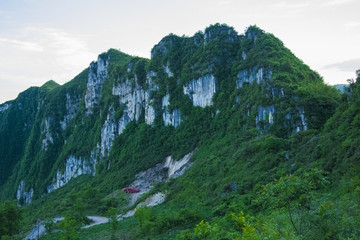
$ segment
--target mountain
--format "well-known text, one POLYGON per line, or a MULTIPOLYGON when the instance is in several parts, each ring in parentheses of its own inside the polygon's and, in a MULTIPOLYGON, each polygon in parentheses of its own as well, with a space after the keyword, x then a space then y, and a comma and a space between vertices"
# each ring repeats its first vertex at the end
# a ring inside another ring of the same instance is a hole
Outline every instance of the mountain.
POLYGON ((332 86, 337 89, 342 93, 344 93, 346 89, 349 85, 347 84, 337 84, 332 86))
MULTIPOLYGON (((296 176, 298 181, 308 187, 309 171, 319 169, 316 176, 327 174, 332 187, 308 189, 302 196, 316 190, 320 195, 314 199, 334 204, 344 181, 351 179, 355 183, 349 189, 342 204, 359 204, 351 200, 350 192, 357 187, 356 174, 359 170, 356 163, 358 127, 357 90, 357 82, 352 85, 353 92, 341 95, 337 90, 324 84, 323 79, 300 60, 277 38, 255 26, 248 27, 243 35, 226 25, 214 24, 190 37, 180 37, 170 33, 151 49, 151 59, 134 57, 113 49, 99 55, 98 59, 71 81, 61 86, 51 80, 40 87, 33 87, 20 94, 18 98, 0 105, 0 200, 16 199, 23 206, 26 224, 34 223, 38 218, 53 217, 63 214, 80 202, 87 213, 104 215, 112 206, 123 212, 128 206, 128 199, 120 190, 134 183, 147 191, 136 203, 158 192, 165 196, 164 204, 150 210, 145 207, 135 213, 140 225, 133 219, 124 225, 137 230, 132 233, 117 232, 124 238, 140 239, 150 235, 159 239, 181 238, 188 239, 211 236, 201 227, 219 229, 211 237, 216 240, 221 235, 225 239, 245 236, 244 225, 253 230, 260 236, 269 235, 270 228, 278 238, 294 239, 305 234, 297 224, 296 220, 308 214, 318 217, 310 207, 295 215, 295 219, 275 228, 286 215, 281 207, 261 209, 257 194, 262 187, 266 190, 275 179, 285 180, 290 176, 296 176), (245 210, 260 220, 250 226, 246 215, 231 215, 245 210), (248 222, 231 227, 231 221, 236 222, 242 217, 248 222), (259 224, 265 221, 269 227, 259 224), (195 228, 195 234, 188 227, 195 228), (353 171, 346 170, 350 165, 353 171)), ((339 224, 336 231, 328 225, 306 232, 308 239, 326 239, 317 236, 356 236, 355 226, 346 231, 340 227, 350 222, 336 218, 339 224)), ((340 214, 349 214, 346 207, 334 210, 334 219, 340 214)), ((305 219, 304 228, 316 220, 305 219)), ((354 211, 352 225, 359 213, 354 211)))

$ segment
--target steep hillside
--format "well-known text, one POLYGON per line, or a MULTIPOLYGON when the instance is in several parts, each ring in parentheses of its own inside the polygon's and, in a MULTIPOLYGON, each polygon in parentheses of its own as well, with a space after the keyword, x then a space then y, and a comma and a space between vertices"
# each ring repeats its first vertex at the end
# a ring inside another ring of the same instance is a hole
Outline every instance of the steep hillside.
MULTIPOLYGON (((356 167, 356 119, 357 83, 352 84, 353 93, 341 96, 338 91, 324 84, 322 78, 289 51, 278 38, 252 25, 240 36, 233 28, 226 25, 215 24, 191 37, 181 37, 171 34, 165 37, 151 50, 151 60, 130 56, 113 49, 99 55, 98 60, 67 84, 60 86, 50 82, 39 88, 29 89, 14 100, 0 106, 1 167, 0 190, 2 200, 16 198, 25 208, 26 221, 59 215, 70 209, 76 198, 93 214, 104 214, 111 206, 123 211, 127 205, 122 194, 114 194, 134 181, 137 174, 161 163, 169 156, 177 160, 190 153, 195 152, 182 176, 156 185, 143 199, 157 191, 166 192, 164 204, 145 213, 136 215, 141 225, 129 219, 130 228, 139 229, 125 238, 138 239, 150 235, 162 239, 174 238, 183 229, 193 227, 204 219, 218 225, 220 230, 211 238, 216 239, 221 235, 226 239, 239 238, 244 231, 239 224, 238 230, 232 228, 231 212, 245 211, 266 222, 274 214, 280 217, 269 223, 278 236, 286 233, 288 237, 304 236, 304 232, 291 230, 291 223, 274 229, 280 218, 287 218, 280 209, 262 211, 257 192, 276 178, 294 174, 302 181, 307 181, 308 170, 315 167, 329 171, 335 189, 341 186, 340 179, 351 179, 359 171, 356 167), (354 134, 343 134, 350 125, 354 134), (345 172, 348 166, 353 166, 353 173, 345 172), (142 216, 147 216, 145 225, 141 224, 142 216)), ((202 238, 188 229, 178 235, 180 239, 202 238)), ((250 226, 260 234, 268 234, 260 223, 250 226)), ((321 233, 310 230, 307 236, 321 233)))

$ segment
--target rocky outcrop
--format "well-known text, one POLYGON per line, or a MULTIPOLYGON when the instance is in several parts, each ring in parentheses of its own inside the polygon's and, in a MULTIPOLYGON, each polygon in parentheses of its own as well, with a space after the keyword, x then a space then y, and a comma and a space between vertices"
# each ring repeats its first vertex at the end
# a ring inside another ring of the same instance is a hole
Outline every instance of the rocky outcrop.
POLYGON ((254 82, 257 82, 258 84, 263 83, 268 79, 271 79, 272 75, 272 71, 270 70, 266 70, 263 68, 254 67, 254 68, 248 70, 248 69, 243 70, 239 72, 237 76, 238 78, 238 80, 236 82, 237 87, 240 88, 245 84, 243 83, 248 83, 250 84, 254 82))
POLYGON ((85 97, 85 105, 88 114, 92 112, 92 109, 95 104, 97 104, 100 97, 102 87, 104 80, 108 77, 108 73, 107 69, 109 64, 109 59, 103 59, 103 57, 99 56, 97 62, 92 62, 90 65, 89 73, 88 74, 87 89, 85 97))
POLYGON ((161 204, 165 201, 165 194, 160 192, 158 192, 150 196, 143 201, 137 205, 137 208, 143 206, 152 207, 161 204))
POLYGON ((90 156, 88 159, 82 158, 76 158, 75 156, 71 155, 67 158, 65 165, 65 169, 64 171, 58 170, 56 175, 56 179, 54 179, 54 183, 47 187, 47 192, 49 193, 63 186, 72 179, 84 174, 88 174, 95 175, 96 171, 95 164, 96 166, 96 155, 94 151, 92 151, 90 156))
POLYGON ((169 99, 169 94, 165 95, 162 100, 163 118, 164 123, 167 127, 167 125, 171 125, 175 127, 179 126, 181 122, 181 115, 180 110, 176 108, 171 113, 169 110, 169 104, 170 106, 169 99))
POLYGON ((68 92, 66 95, 66 113, 62 121, 60 121, 60 125, 63 131, 64 130, 65 130, 68 124, 75 116, 79 108, 79 98, 72 98, 68 92))
POLYGON ((158 86, 152 79, 154 77, 156 77, 156 73, 152 71, 150 71, 147 75, 146 81, 148 88, 145 92, 145 122, 150 125, 152 125, 155 119, 156 115, 156 113, 154 107, 154 103, 152 99, 150 97, 151 92, 158 90, 159 87, 158 86))
POLYGON ((126 81, 120 83, 115 87, 113 89, 113 95, 119 96, 119 102, 121 105, 125 105, 125 110, 123 116, 125 115, 131 120, 138 120, 140 116, 142 108, 145 106, 145 91, 142 87, 137 84, 137 82, 135 83, 135 87, 133 88, 132 84, 129 79, 126 79, 126 81))
POLYGON ((177 38, 177 36, 173 35, 168 35, 170 36, 165 37, 156 45, 152 48, 151 53, 151 59, 155 58, 157 56, 166 55, 170 50, 173 47, 174 43, 173 38, 177 38))
POLYGON ((228 43, 232 43, 236 41, 239 37, 236 31, 231 27, 224 25, 215 25, 210 27, 206 29, 205 28, 204 39, 205 44, 206 44, 212 41, 222 40, 228 43))
POLYGON ((1 104, 0 107, 0 113, 1 113, 7 110, 11 105, 12 104, 5 103, 3 104, 1 104))
MULTIPOLYGON (((140 188, 141 192, 132 194, 130 202, 130 206, 131 205, 135 204, 138 198, 143 194, 149 192, 153 185, 159 182, 166 181, 172 178, 176 178, 182 175, 191 165, 190 159, 196 150, 195 150, 190 153, 186 155, 180 160, 176 160, 169 156, 160 163, 151 168, 150 168, 145 171, 141 172, 136 175, 136 180, 130 185, 140 188)), ((164 199, 165 195, 163 193, 161 199, 164 199)), ((145 200, 146 203, 150 201, 145 200)), ((156 200, 155 202, 160 202, 156 200)), ((154 200, 156 199, 150 198, 154 200)))
POLYGON ((21 200, 23 204, 26 205, 31 203, 34 192, 33 188, 32 188, 28 191, 29 192, 25 191, 25 184, 23 180, 21 180, 17 190, 16 197, 17 200, 21 202, 21 200))
POLYGON ((145 110, 145 122, 150 125, 154 122, 156 114, 153 105, 152 99, 150 99, 150 92, 158 89, 158 86, 150 79, 156 75, 154 72, 150 72, 147 76, 147 83, 148 89, 144 89, 136 83, 134 88, 129 79, 126 79, 126 81, 119 83, 113 87, 112 94, 119 97, 119 101, 120 105, 124 107, 124 109, 121 115, 120 119, 116 120, 114 116, 115 114, 115 110, 112 106, 108 111, 108 114, 105 122, 102 127, 101 134, 101 157, 107 156, 111 149, 114 139, 124 131, 129 122, 134 121, 138 121, 140 116, 143 109, 145 110))
POLYGON ((192 101, 194 106, 197 106, 204 107, 212 105, 212 99, 214 95, 216 92, 216 79, 212 74, 208 74, 196 80, 193 80, 184 86, 183 85, 183 90, 184 94, 188 95, 189 97, 192 101))
POLYGON ((274 98, 281 98, 285 96, 284 92, 284 88, 281 88, 271 87, 271 91, 273 99, 274 98))
POLYGON ((164 68, 164 72, 167 73, 168 77, 170 78, 174 76, 174 75, 170 69, 169 63, 167 63, 167 65, 162 68, 164 68))
MULTIPOLYGON (((262 121, 266 121, 268 124, 272 125, 274 122, 275 105, 271 105, 266 107, 258 106, 258 114, 256 117, 256 127, 259 131, 260 127, 259 123, 262 121)), ((266 130, 267 126, 267 125, 265 125, 264 127, 266 130)))
POLYGON ((242 51, 242 59, 245 60, 247 59, 247 55, 245 51, 242 51))
POLYGON ((44 134, 44 137, 42 141, 42 149, 44 149, 46 151, 49 144, 53 144, 54 141, 52 135, 51 137, 50 126, 51 119, 52 118, 49 117, 45 118, 44 127, 44 129, 42 130, 42 134, 44 134))
POLYGON ((118 133, 118 123, 117 125, 114 119, 114 110, 111 106, 108 113, 107 118, 101 130, 101 157, 103 157, 107 156, 110 151, 113 142, 118 133))
POLYGON ((295 126, 295 132, 298 132, 307 130, 308 126, 307 125, 307 120, 305 116, 305 112, 303 107, 298 107, 297 110, 298 110, 298 114, 300 119, 297 122, 295 126))
POLYGON ((189 153, 179 160, 176 160, 169 156, 163 160, 164 161, 147 170, 139 173, 135 176, 136 180, 131 184, 143 189, 148 189, 152 187, 155 183, 167 180, 171 178, 176 178, 182 175, 191 165, 190 159, 195 152, 195 150, 189 153))

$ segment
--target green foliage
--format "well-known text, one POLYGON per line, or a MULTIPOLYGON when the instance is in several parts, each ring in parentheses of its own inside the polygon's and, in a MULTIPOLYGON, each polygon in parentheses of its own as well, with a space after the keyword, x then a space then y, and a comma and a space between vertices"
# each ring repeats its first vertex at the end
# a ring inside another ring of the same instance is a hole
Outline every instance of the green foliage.
POLYGON ((154 222, 152 221, 153 219, 152 213, 150 208, 146 207, 147 206, 142 206, 137 209, 134 215, 138 221, 139 223, 139 229, 142 234, 145 235, 145 234, 150 232, 150 230, 153 226, 154 222))
POLYGON ((109 228, 111 233, 112 239, 116 239, 115 236, 115 232, 117 228, 118 224, 117 219, 117 213, 116 208, 110 207, 107 211, 105 215, 108 219, 109 217, 109 228))
POLYGON ((33 187, 35 191, 33 202, 24 208, 25 223, 29 227, 38 218, 44 219, 67 213, 62 225, 63 232, 50 234, 44 238, 61 239, 142 239, 146 238, 167 239, 342 239, 359 237, 360 182, 356 177, 359 171, 360 77, 350 82, 348 92, 342 95, 324 84, 322 78, 294 55, 279 39, 255 26, 250 26, 244 35, 238 35, 233 28, 223 24, 215 24, 191 37, 181 37, 171 34, 163 39, 153 48, 151 60, 131 56, 112 49, 98 56, 105 61, 109 60, 108 75, 101 87, 101 97, 90 113, 84 108, 89 68, 62 87, 51 81, 38 88, 30 88, 10 103, 11 107, 0 114, 0 189, 1 200, 13 198, 21 180, 25 181, 25 192, 33 187), (120 222, 116 222, 116 214, 128 210, 127 198, 121 190, 133 181, 136 174, 156 165, 170 155, 177 159, 197 149, 191 161, 192 167, 182 176, 153 188, 167 193, 164 205, 153 208, 141 207, 136 210, 135 217, 120 222), (99 158, 102 129, 110 110, 114 110, 114 120, 117 124, 127 109, 112 92, 114 86, 129 80, 133 89, 141 87, 146 92, 149 88, 147 79, 150 75, 157 89, 149 93, 152 105, 156 111, 155 122, 151 125, 145 124, 145 110, 142 106, 139 119, 129 123, 123 133, 114 139, 111 151, 105 157, 99 158), (50 194, 44 194, 70 155, 83 160, 87 160, 92 152, 97 161, 95 176, 80 176, 50 194), (194 107, 189 96, 184 94, 184 85, 209 74, 216 78, 216 92, 209 107, 194 107), (178 127, 164 126, 162 100, 168 93, 170 97, 169 111, 180 109, 182 122, 178 127), (239 71, 254 72, 258 77, 260 68, 271 75, 269 79, 244 84, 240 89, 236 87, 239 71), (106 215, 111 218, 111 223, 85 230, 78 227, 89 222, 86 215, 106 215), (274 106, 273 124, 268 113, 265 120, 257 122, 260 107, 274 106), (73 103, 75 111, 65 130, 60 125, 68 111, 67 99, 73 103), (298 133, 294 132, 300 121, 299 109, 304 109, 308 130, 298 133), (44 149, 43 141, 49 132, 54 141, 44 149), (323 169, 330 173, 325 179, 323 169), (168 67, 174 75, 165 73, 168 67), (48 132, 44 130, 49 121, 48 132))
POLYGON ((18 233, 21 227, 22 213, 19 207, 18 206, 17 207, 15 202, 5 202, 0 204, 0 239, 6 238, 5 237, 5 235, 9 236, 14 235, 18 233))
POLYGON ((54 223, 53 219, 47 219, 43 221, 43 223, 46 233, 48 234, 52 233, 55 228, 55 221, 54 223))
POLYGON ((216 227, 217 226, 212 226, 207 222, 204 223, 203 219, 199 224, 197 224, 194 230, 194 233, 197 238, 202 239, 209 239, 211 232, 215 231, 216 227))
MULTIPOLYGON (((324 176, 324 172, 315 168, 312 171, 306 172, 301 176, 287 175, 275 181, 263 186, 262 190, 259 193, 258 201, 261 203, 276 209, 284 209, 287 213, 292 226, 298 235, 305 237, 313 228, 314 221, 321 223, 325 225, 321 218, 327 218, 332 205, 326 202, 317 207, 318 200, 317 191, 329 184, 328 180, 324 176)), ((322 227, 323 230, 326 227, 322 227)))
POLYGON ((78 231, 80 227, 79 224, 76 219, 69 215, 68 214, 62 222, 61 227, 62 232, 61 233, 60 239, 63 240, 76 240, 80 239, 77 231, 78 231))

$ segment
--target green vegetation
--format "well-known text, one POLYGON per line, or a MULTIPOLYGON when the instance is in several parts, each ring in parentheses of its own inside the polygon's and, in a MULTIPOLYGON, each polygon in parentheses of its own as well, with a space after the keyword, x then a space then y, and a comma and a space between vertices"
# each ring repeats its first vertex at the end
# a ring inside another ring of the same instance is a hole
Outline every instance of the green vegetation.
MULTIPOLYGON (((109 61, 108 74, 102 85, 98 102, 89 113, 85 107, 88 75, 91 68, 85 70, 62 87, 51 81, 38 88, 32 88, 19 95, 8 110, 0 113, 0 157, 0 200, 14 199, 21 179, 25 184, 25 192, 34 189, 33 202, 22 208, 23 221, 1 216, 5 223, 16 224, 25 234, 38 220, 64 216, 64 220, 54 224, 48 220, 45 225, 48 233, 43 239, 356 239, 360 237, 360 182, 359 178, 360 94, 360 72, 357 79, 352 81, 344 94, 324 84, 322 78, 287 49, 279 39, 255 26, 250 26, 243 35, 238 35, 233 28, 226 25, 215 24, 191 37, 180 37, 170 33, 153 48, 151 60, 131 56, 112 49, 98 56, 104 61, 109 61), (181 177, 155 185, 148 195, 160 191, 166 194, 165 202, 157 207, 139 207, 133 217, 117 222, 115 217, 131 209, 128 205, 129 197, 121 190, 134 180, 136 174, 156 165, 170 155, 177 159, 196 149, 191 166, 181 177), (100 159, 100 149, 102 129, 111 109, 114 109, 114 121, 120 121, 128 109, 112 91, 119 84, 130 81, 132 90, 141 89, 147 92, 150 88, 149 78, 156 87, 148 92, 156 113, 154 124, 146 124, 144 106, 137 121, 131 121, 122 133, 113 140, 111 150, 100 159), (97 160, 95 176, 85 174, 72 179, 64 186, 46 195, 46 189, 53 181, 69 156, 88 161, 91 156, 97 160), (209 74, 216 78, 216 90, 210 107, 194 107, 189 96, 184 94, 183 85, 209 74), (170 95, 168 110, 180 109, 181 123, 178 127, 165 126, 162 116, 162 100, 166 94, 170 95), (102 215, 111 219, 108 223, 84 229, 80 226, 89 223, 88 215, 102 215), (236 87, 239 72, 253 74, 252 83, 245 81, 241 87, 236 87), (48 133, 53 142, 43 146, 48 133), (62 124, 67 114, 71 115, 64 128, 62 124), (272 106, 274 112, 262 111, 272 106), (51 233, 53 229, 62 229, 62 232, 51 233)), ((19 228, 10 231, 1 226, 1 235, 18 234, 19 228)), ((4 203, 0 209, 18 210, 15 204, 4 203)))
POLYGON ((22 213, 20 209, 16 204, 15 202, 5 202, 1 204, 0 205, 0 239, 7 239, 5 238, 19 233, 21 227, 20 223, 22 219, 22 213))

